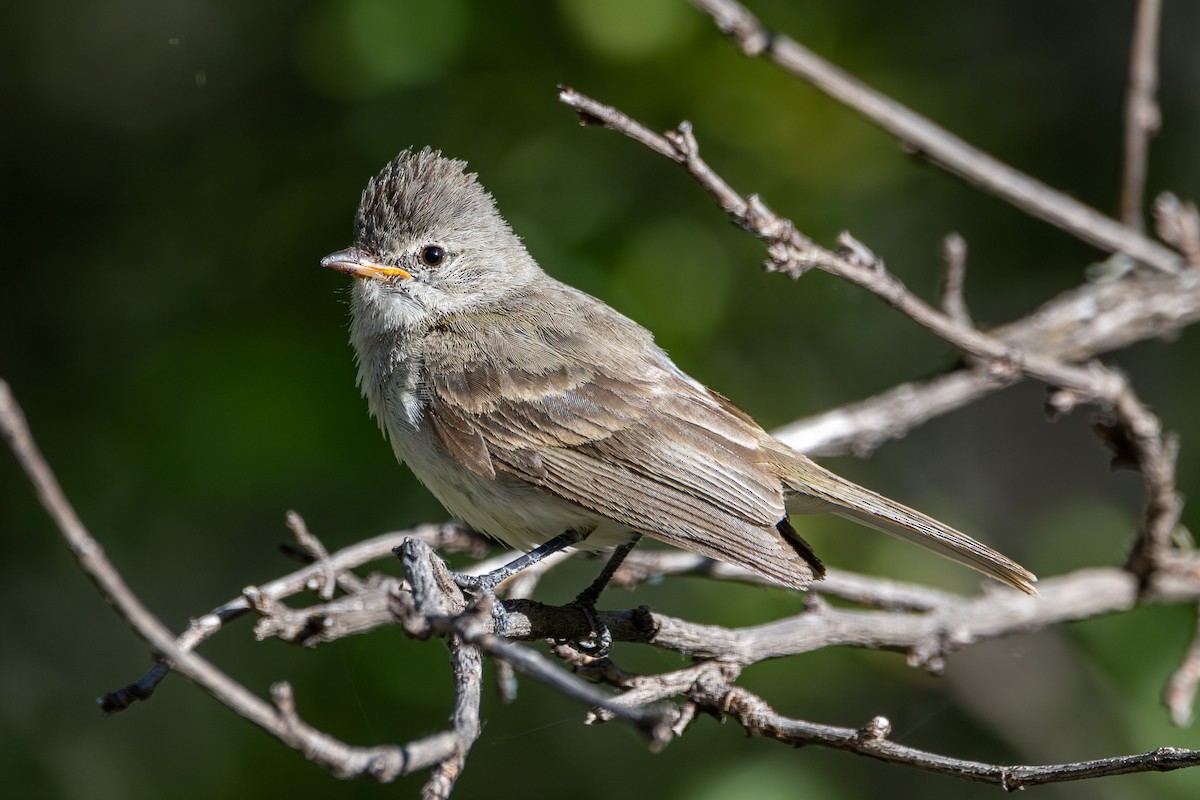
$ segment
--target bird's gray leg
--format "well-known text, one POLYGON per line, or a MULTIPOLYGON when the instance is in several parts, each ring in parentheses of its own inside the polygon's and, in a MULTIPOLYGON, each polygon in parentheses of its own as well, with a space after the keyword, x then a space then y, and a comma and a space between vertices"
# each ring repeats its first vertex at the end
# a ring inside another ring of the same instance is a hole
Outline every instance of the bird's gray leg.
POLYGON ((573 530, 569 530, 547 541, 533 550, 494 570, 483 575, 471 575, 455 572, 450 573, 458 587, 479 595, 494 594, 495 589, 500 583, 527 568, 536 564, 546 557, 583 540, 587 535, 573 530))
POLYGON ((507 613, 503 604, 495 596, 495 588, 503 581, 549 556, 583 540, 591 532, 583 533, 572 530, 568 530, 499 568, 483 575, 469 575, 451 571, 451 577, 460 588, 473 594, 480 599, 486 597, 491 598, 492 614, 496 634, 506 637, 508 629, 507 613))
POLYGON ((641 534, 636 534, 634 538, 616 549, 597 578, 569 604, 581 610, 587 618, 594 634, 587 639, 572 643, 580 652, 596 658, 606 657, 611 650, 612 636, 607 626, 600 622, 596 612, 595 603, 625 559, 641 538, 641 534))

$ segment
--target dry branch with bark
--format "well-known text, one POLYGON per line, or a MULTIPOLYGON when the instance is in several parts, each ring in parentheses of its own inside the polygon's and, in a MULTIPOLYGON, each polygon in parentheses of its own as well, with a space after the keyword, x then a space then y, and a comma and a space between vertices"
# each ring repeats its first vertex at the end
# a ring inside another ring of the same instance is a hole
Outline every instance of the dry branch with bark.
MULTIPOLYGON (((725 0, 693 0, 747 56, 768 59, 897 136, 908 150, 1017 207, 1135 265, 1114 279, 1084 284, 1047 301, 1031 315, 987 331, 976 327, 964 299, 966 243, 954 235, 946 238, 944 291, 935 303, 919 298, 867 245, 845 232, 834 249, 816 243, 759 197, 734 188, 700 156, 700 138, 686 121, 662 135, 615 108, 564 86, 559 97, 587 125, 612 129, 681 166, 735 223, 764 244, 766 269, 797 279, 816 268, 863 288, 962 353, 962 367, 785 426, 776 434, 809 455, 865 454, 920 425, 1021 380, 1039 380, 1049 388, 1047 411, 1061 415, 1089 405, 1098 411, 1097 433, 1117 458, 1141 473, 1146 505, 1126 563, 1044 578, 1034 599, 1000 587, 971 597, 835 570, 813 588, 800 614, 738 630, 699 624, 645 608, 599 612, 597 621, 574 606, 550 606, 533 599, 540 577, 563 558, 550 558, 503 586, 504 615, 462 596, 438 553, 465 552, 481 559, 489 548, 482 536, 451 523, 383 535, 330 554, 294 512, 287 521, 307 566, 244 593, 195 620, 181 635, 170 632, 144 607, 77 516, 42 457, 6 384, 0 383, 0 426, 86 576, 159 660, 144 677, 101 698, 102 711, 112 714, 149 697, 170 672, 181 674, 236 712, 338 776, 385 780, 427 769, 426 797, 448 797, 481 730, 482 659, 499 664, 503 692, 516 674, 542 682, 588 708, 590 721, 622 720, 638 729, 652 749, 665 746, 702 713, 732 718, 749 734, 793 745, 814 744, 1013 789, 1036 784, 1200 765, 1200 751, 1169 748, 1094 761, 1038 766, 989 765, 907 747, 891 740, 889 720, 878 716, 854 730, 789 718, 737 683, 746 666, 837 645, 902 651, 912 666, 938 672, 950 654, 984 640, 1130 610, 1144 604, 1200 603, 1200 557, 1178 533, 1182 502, 1174 480, 1178 443, 1136 392, 1128 377, 1098 357, 1141 340, 1169 337, 1200 318, 1200 219, 1195 206, 1165 195, 1152 205, 1156 240, 1139 230, 1148 142, 1158 123, 1154 100, 1158 1, 1143 0, 1137 20, 1127 108, 1122 221, 1116 221, 1022 174, 844 73, 783 34, 770 31, 742 6, 725 0), (277 683, 266 701, 227 676, 195 650, 232 621, 248 614, 256 617, 255 635, 313 647, 383 626, 398 625, 411 637, 446 641, 457 697, 447 730, 403 744, 353 747, 303 722, 290 686, 277 683), (635 674, 618 665, 625 641, 686 655, 684 667, 657 674, 635 674), (589 636, 598 620, 618 645, 609 657, 594 658, 571 645, 589 636), (394 554, 404 564, 403 580, 362 569, 394 554), (284 601, 304 594, 314 598, 299 608, 284 601), (549 641, 549 656, 524 643, 549 641)), ((715 581, 755 581, 743 571, 686 552, 635 550, 614 578, 623 586, 687 574, 715 581)), ((1189 721, 1200 676, 1200 631, 1165 692, 1165 703, 1178 724, 1189 721)), ((510 553, 474 565, 482 573, 510 553)))

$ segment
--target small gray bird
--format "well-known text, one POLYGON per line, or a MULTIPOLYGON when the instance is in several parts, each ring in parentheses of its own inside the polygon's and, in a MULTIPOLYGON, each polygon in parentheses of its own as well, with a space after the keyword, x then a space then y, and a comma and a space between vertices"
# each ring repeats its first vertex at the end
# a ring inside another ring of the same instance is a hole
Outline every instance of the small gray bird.
POLYGON ((358 209, 353 246, 322 259, 323 266, 353 275, 351 340, 358 359, 358 383, 396 454, 452 514, 512 547, 539 555, 568 545, 624 553, 641 534, 748 570, 783 586, 802 588, 825 573, 821 562, 788 521, 788 514, 831 512, 930 549, 1031 595, 1036 577, 1014 561, 940 522, 839 477, 768 435, 750 416, 679 369, 644 328, 593 297, 543 273, 466 165, 427 149, 403 152, 367 184, 358 209))

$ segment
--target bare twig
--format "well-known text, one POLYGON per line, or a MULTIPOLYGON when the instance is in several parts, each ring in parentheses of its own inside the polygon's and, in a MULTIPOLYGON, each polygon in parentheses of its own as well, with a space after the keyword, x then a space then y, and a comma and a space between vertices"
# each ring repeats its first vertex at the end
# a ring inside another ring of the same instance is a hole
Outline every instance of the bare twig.
POLYGON ((1157 131, 1161 123, 1160 110, 1155 99, 1158 82, 1158 68, 1157 61, 1161 5, 1161 0, 1139 0, 1137 10, 1129 67, 1129 76, 1126 99, 1124 143, 1124 164, 1120 203, 1120 218, 1127 227, 1140 233, 1144 229, 1143 212, 1143 200, 1147 169, 1149 140, 1157 131))
POLYGON ((277 638, 289 643, 312 647, 376 629, 394 622, 387 598, 398 586, 398 579, 376 575, 361 583, 354 592, 325 603, 302 609, 294 609, 256 587, 246 587, 242 594, 258 617, 254 630, 256 639, 277 638))
POLYGON ((34 442, 23 414, 6 382, 0 380, 0 429, 35 488, 42 503, 66 541, 79 566, 116 613, 170 668, 209 693, 217 700, 315 762, 341 777, 368 776, 380 781, 389 781, 400 775, 427 768, 446 757, 443 737, 430 737, 408 745, 364 748, 350 746, 301 723, 290 704, 290 693, 284 693, 289 703, 272 705, 259 698, 203 658, 177 645, 174 635, 143 605, 108 559, 100 545, 82 524, 34 442))
MULTIPOLYGON (((1016 347, 1037 349, 1062 360, 1081 360, 1146 339, 1167 337, 1200 320, 1200 272, 1190 269, 1174 275, 1143 275, 1134 279, 1088 284, 1061 294, 1024 319, 989 331, 993 336, 1016 347)), ((865 454, 889 439, 898 438, 925 422, 966 405, 1009 385, 978 369, 968 367, 919 383, 901 384, 874 397, 796 421, 774 431, 774 435, 800 451, 813 455, 865 454)))
POLYGON ((1198 617, 1195 631, 1189 648, 1183 660, 1171 677, 1164 692, 1163 700, 1175 724, 1182 727, 1190 724, 1193 717, 1194 704, 1197 688, 1200 684, 1200 606, 1197 606, 1198 617))
MULTIPOLYGON (((696 624, 652 612, 652 635, 642 641, 662 648, 744 665, 834 646, 846 646, 907 651, 910 665, 937 671, 948 654, 978 641, 1040 629, 1067 621, 1081 620, 1132 609, 1139 601, 1137 579, 1121 569, 1098 567, 1040 581, 1038 599, 999 589, 971 598, 954 597, 923 612, 860 610, 820 604, 794 616, 757 626, 733 630, 696 624)), ((627 623, 616 617, 603 620, 610 625, 615 639, 629 638, 627 623)), ((1200 596, 1200 587, 1193 588, 1185 596, 1160 594, 1166 587, 1154 587, 1154 599, 1169 597, 1175 602, 1200 596)))
POLYGON ((577 112, 584 123, 598 124, 639 141, 682 165, 734 221, 769 244, 767 268, 797 276, 814 266, 868 290, 922 326, 975 359, 985 362, 990 378, 1006 383, 1022 373, 1073 390, 1113 407, 1128 388, 1124 379, 1115 372, 1093 365, 1081 367, 1032 349, 1021 349, 1000 338, 967 326, 933 307, 908 290, 864 245, 844 232, 839 240, 843 248, 840 253, 829 251, 801 234, 791 221, 778 216, 757 196, 743 198, 706 164, 699 154, 699 146, 690 124, 683 122, 677 129, 661 136, 619 111, 567 87, 560 87, 560 100, 577 112))
POLYGON ((466 643, 458 636, 449 636, 448 641, 456 699, 455 708, 451 718, 451 730, 455 733, 456 747, 454 755, 439 762, 434 768, 422 791, 422 800, 444 800, 449 797, 454 785, 465 767, 466 759, 472 745, 479 737, 482 731, 481 714, 481 695, 483 679, 483 662, 479 649, 466 643))
MULTIPOLYGON (((830 567, 824 579, 810 585, 809 591, 825 596, 847 600, 862 606, 897 611, 924 611, 958 601, 958 596, 924 586, 858 574, 830 567)), ((768 586, 769 582, 743 568, 684 551, 644 548, 631 552, 613 580, 613 585, 631 588, 645 581, 675 575, 687 575, 768 586)))
MULTIPOLYGON (((382 534, 347 547, 330 556, 327 563, 318 562, 262 585, 248 588, 250 596, 257 599, 259 606, 310 590, 317 585, 330 570, 337 575, 344 575, 354 568, 390 557, 393 550, 408 538, 419 538, 447 552, 469 552, 479 556, 489 548, 483 537, 457 523, 420 525, 412 529, 382 534)), ((175 642, 183 651, 191 651, 220 631, 227 624, 252 610, 251 600, 244 591, 242 595, 193 620, 175 642)), ((148 699, 171 669, 162 664, 156 664, 135 682, 105 695, 99 700, 102 711, 107 714, 122 711, 134 702, 148 699)), ((281 635, 284 630, 295 631, 292 640, 311 646, 327 640, 337 631, 327 629, 324 636, 314 635, 325 624, 319 611, 310 611, 298 627, 294 616, 291 624, 259 626, 261 635, 281 635)), ((378 605, 360 597, 349 602, 368 615, 373 614, 378 605)), ((346 630, 363 630, 363 624, 348 624, 346 630)))
POLYGON ((1116 425, 1114 442, 1114 429, 1105 422, 1098 422, 1095 427, 1103 439, 1115 449, 1114 464, 1119 464, 1125 457, 1132 457, 1132 466, 1142 473, 1146 496, 1142 525, 1126 566, 1132 573, 1147 578, 1171 552, 1184 501, 1176 489, 1175 478, 1179 439, 1173 434, 1163 434, 1157 417, 1141 402, 1127 385, 1113 409, 1116 425))
POLYGON ((1149 771, 1167 771, 1200 765, 1200 750, 1165 747, 1149 752, 1081 762, 1035 766, 1003 766, 958 759, 902 745, 889 740, 891 724, 886 718, 876 717, 859 729, 832 726, 791 719, 779 714, 758 696, 740 687, 732 687, 718 682, 709 686, 700 683, 688 694, 703 707, 713 708, 731 716, 752 736, 763 736, 793 745, 816 744, 856 753, 890 763, 901 764, 933 772, 1000 786, 1011 791, 1029 786, 1149 771))
POLYGON ((1029 214, 1050 223, 1108 252, 1122 252, 1156 269, 1172 273, 1182 266, 1177 254, 1066 195, 1006 165, 906 107, 861 82, 783 34, 769 30, 743 6, 732 0, 692 0, 693 5, 713 17, 718 28, 732 39, 747 56, 766 56, 773 62, 899 138, 908 149, 982 189, 1001 198, 1029 214))
POLYGON ((955 232, 946 236, 943 241, 942 253, 945 265, 941 286, 941 307, 944 313, 964 327, 973 326, 964 294, 967 248, 965 240, 955 232))

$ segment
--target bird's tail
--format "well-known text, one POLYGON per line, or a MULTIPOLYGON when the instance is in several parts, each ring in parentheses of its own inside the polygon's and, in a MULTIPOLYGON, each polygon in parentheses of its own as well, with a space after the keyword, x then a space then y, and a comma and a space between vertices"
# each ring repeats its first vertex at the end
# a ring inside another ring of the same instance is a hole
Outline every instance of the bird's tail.
POLYGON ((1036 576, 1011 559, 962 533, 921 513, 846 480, 823 468, 806 457, 788 449, 782 479, 792 491, 786 500, 789 513, 829 512, 916 544, 1031 595, 1036 595, 1036 576))

